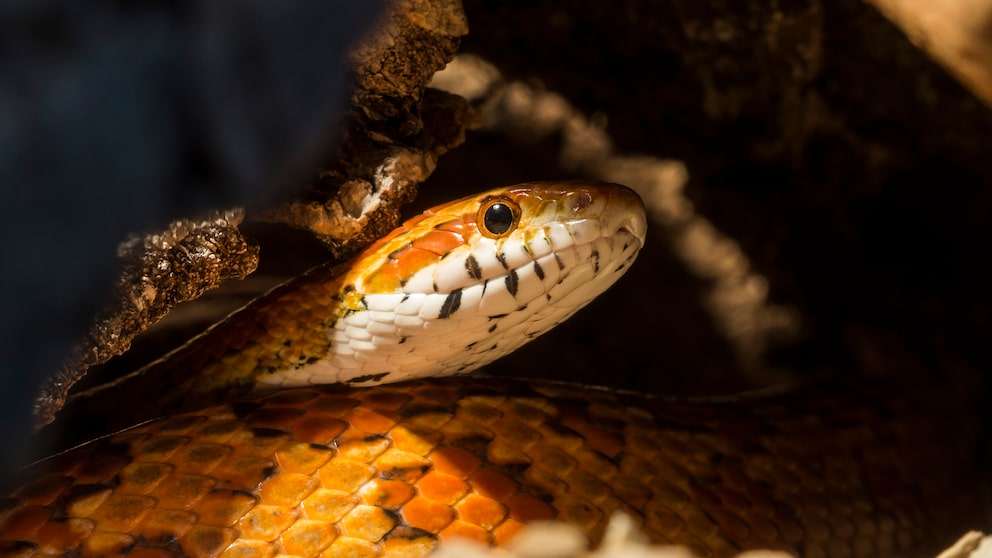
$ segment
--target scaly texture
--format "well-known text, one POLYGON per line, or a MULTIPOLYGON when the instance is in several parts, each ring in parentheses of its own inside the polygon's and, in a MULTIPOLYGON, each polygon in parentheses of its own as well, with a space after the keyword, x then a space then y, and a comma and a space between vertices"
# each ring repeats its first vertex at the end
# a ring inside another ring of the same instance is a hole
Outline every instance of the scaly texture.
POLYGON ((578 526, 597 541, 613 511, 627 511, 653 541, 684 544, 703 556, 727 557, 747 548, 778 548, 810 557, 924 555, 935 543, 920 481, 927 478, 933 489, 946 464, 932 452, 934 436, 904 412, 848 395, 789 396, 726 402, 666 402, 572 386, 491 379, 447 378, 365 388, 326 387, 297 388, 155 421, 94 442, 43 462, 26 472, 27 483, 0 502, 0 555, 161 556, 421 556, 442 541, 461 536, 501 545, 528 521, 555 518, 578 526))
POLYGON ((340 267, 322 266, 264 296, 163 359, 112 384, 75 396, 65 410, 68 416, 85 417, 88 426, 98 425, 98 434, 133 425, 138 421, 226 400, 258 389, 343 382, 358 386, 470 372, 521 346, 570 316, 615 282, 630 266, 644 242, 646 221, 643 203, 631 189, 613 184, 578 182, 546 182, 500 188, 438 206, 410 220, 340 267))

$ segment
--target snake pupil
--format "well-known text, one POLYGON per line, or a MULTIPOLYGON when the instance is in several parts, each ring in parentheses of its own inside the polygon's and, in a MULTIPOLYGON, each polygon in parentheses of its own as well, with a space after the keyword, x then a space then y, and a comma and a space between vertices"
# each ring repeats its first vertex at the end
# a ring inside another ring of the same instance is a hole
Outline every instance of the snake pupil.
POLYGON ((504 203, 498 202, 488 207, 484 216, 484 224, 487 230, 492 234, 497 235, 501 235, 507 232, 513 224, 514 220, 514 215, 512 209, 504 203))

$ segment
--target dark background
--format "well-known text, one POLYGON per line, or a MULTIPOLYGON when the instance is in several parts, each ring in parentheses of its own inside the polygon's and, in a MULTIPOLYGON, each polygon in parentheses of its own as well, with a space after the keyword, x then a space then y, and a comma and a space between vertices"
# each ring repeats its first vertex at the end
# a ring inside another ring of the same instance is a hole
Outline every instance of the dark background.
MULTIPOLYGON (((583 112, 603 114, 618 151, 683 160, 691 174, 687 193, 698 211, 739 244, 769 284, 772 301, 798 309, 803 327, 798 339, 770 350, 767 361, 797 374, 896 378, 941 393, 966 392, 961 409, 988 407, 984 375, 990 364, 990 281, 992 113, 918 50, 874 9, 858 0, 754 3, 632 0, 609 3, 465 1, 471 31, 461 51, 483 56, 507 75, 560 93, 583 112)), ((37 379, 57 368, 103 295, 115 268, 114 247, 125 235, 207 207, 269 204, 292 188, 279 182, 291 154, 317 149, 346 85, 337 60, 373 11, 364 3, 240 4, 235 14, 208 3, 129 8, 106 2, 82 11, 51 1, 7 5, 0 14, 0 178, 3 184, 1 306, 3 420, 10 433, 21 431, 37 379)), ((752 385, 740 379, 734 355, 698 302, 708 285, 684 271, 655 231, 648 249, 623 283, 587 312, 492 370, 526 374, 553 369, 560 378, 679 393, 717 393, 752 385)), ((515 182, 564 176, 556 164, 557 138, 523 146, 498 133, 481 131, 443 158, 423 192, 441 198, 515 182)), ((950 418, 980 425, 989 418, 967 414, 950 418)))

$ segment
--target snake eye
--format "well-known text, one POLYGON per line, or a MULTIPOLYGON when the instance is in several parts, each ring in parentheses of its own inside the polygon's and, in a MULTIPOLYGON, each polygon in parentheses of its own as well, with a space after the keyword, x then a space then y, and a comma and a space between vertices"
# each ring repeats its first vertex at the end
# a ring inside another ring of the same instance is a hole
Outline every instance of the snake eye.
POLYGON ((514 202, 506 198, 499 197, 484 200, 480 206, 476 221, 482 225, 478 228, 482 234, 491 238, 499 238, 507 235, 515 229, 520 217, 520 207, 514 202))

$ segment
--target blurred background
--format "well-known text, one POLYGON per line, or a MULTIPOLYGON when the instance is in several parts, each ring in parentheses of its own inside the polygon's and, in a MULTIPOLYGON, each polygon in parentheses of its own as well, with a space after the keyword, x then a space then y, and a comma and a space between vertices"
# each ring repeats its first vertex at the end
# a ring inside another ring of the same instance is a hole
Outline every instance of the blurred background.
MULTIPOLYGON (((991 321, 992 121, 981 57, 958 54, 986 52, 991 22, 988 2, 968 1, 965 14, 929 9, 939 21, 913 19, 913 1, 803 0, 748 3, 714 0, 534 2, 467 0, 438 4, 464 14, 469 26, 455 63, 434 84, 469 98, 482 120, 463 145, 443 155, 408 213, 455 196, 516 182, 581 176, 627 182, 644 194, 654 218, 648 248, 622 283, 573 320, 489 370, 496 373, 544 376, 670 394, 726 393, 810 377, 896 379, 940 398, 938 418, 980 437, 987 429, 991 321)), ((11 4, 0 11, 0 156, 2 251, 2 417, 9 435, 21 433, 39 382, 62 364, 114 281, 117 245, 131 232, 160 228, 170 219, 233 206, 268 207, 305 189, 307 170, 332 151, 348 99, 347 48, 376 15, 367 2, 186 4, 139 8, 107 4, 80 9, 53 1, 11 4)), ((138 339, 135 353, 111 363, 110 374, 133 368, 269 285, 330 256, 316 240, 278 227, 252 223, 242 228, 261 246, 260 274, 209 296, 210 311, 177 313, 158 326, 159 341, 138 339)), ((399 2, 416 13, 417 2, 399 2)))

